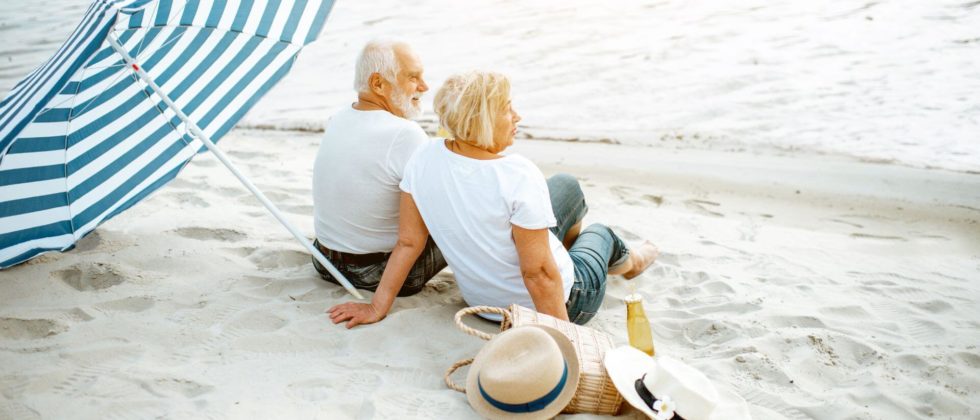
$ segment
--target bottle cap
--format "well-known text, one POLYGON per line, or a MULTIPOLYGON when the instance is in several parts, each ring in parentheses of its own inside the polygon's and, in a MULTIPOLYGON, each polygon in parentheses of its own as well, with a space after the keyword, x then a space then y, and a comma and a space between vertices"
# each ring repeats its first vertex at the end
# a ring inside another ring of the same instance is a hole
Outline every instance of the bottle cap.
POLYGON ((642 301, 642 298, 640 294, 636 293, 632 293, 632 294, 627 295, 623 298, 626 303, 633 303, 637 302, 642 301))

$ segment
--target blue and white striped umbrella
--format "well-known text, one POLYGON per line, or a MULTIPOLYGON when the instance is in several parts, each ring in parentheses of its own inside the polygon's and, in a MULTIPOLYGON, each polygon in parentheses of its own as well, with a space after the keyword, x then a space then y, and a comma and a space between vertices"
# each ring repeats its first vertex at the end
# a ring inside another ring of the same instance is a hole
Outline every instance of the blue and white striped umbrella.
MULTIPOLYGON (((51 250, 65 250, 104 221, 129 208, 172 179, 204 145, 223 136, 290 69, 300 49, 317 38, 331 9, 333 0, 97 0, 90 7, 80 25, 54 56, 17 85, 0 104, 0 269, 14 265, 51 250)), ((282 220, 279 214, 243 176, 243 182, 282 220)), ((240 176, 218 149, 212 148, 221 161, 240 176)))

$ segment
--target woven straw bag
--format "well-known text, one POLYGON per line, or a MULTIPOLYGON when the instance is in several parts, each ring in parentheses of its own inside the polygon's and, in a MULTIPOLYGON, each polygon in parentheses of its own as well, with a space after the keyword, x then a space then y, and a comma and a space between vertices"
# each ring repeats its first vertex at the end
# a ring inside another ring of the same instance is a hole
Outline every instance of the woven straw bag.
MULTIPOLYGON (((497 314, 502 315, 501 332, 513 327, 538 324, 552 327, 566 335, 575 346, 581 369, 579 384, 574 397, 562 413, 590 413, 614 415, 618 412, 623 401, 605 370, 602 363, 605 352, 615 346, 612 340, 608 335, 594 329, 578 325, 552 317, 518 305, 513 303, 508 309, 486 306, 467 307, 457 312, 455 316, 455 323, 463 332, 489 341, 494 336, 474 329, 462 323, 462 318, 467 315, 484 314, 497 314)), ((450 388, 465 393, 464 388, 455 384, 450 377, 458 368, 472 363, 473 358, 458 361, 445 373, 445 382, 450 388)))

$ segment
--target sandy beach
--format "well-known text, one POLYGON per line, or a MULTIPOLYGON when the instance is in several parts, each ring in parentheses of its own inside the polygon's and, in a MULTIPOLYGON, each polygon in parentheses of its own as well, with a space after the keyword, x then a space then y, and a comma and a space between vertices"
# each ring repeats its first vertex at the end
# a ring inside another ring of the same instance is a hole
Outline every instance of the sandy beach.
MULTIPOLYGON (((664 250, 658 264, 639 279, 658 351, 687 361, 746 398, 756 419, 820 419, 975 418, 980 374, 977 291, 980 181, 976 176, 875 164, 819 156, 786 158, 718 152, 684 152, 612 145, 523 140, 514 149, 534 160, 546 174, 565 171, 581 178, 592 210, 586 220, 609 221, 627 238, 653 238, 664 250)), ((323 310, 350 297, 342 289, 319 280, 306 254, 214 158, 201 154, 171 186, 84 238, 72 252, 50 254, 0 273, 0 413, 5 418, 264 418, 472 418, 464 397, 442 384, 442 372, 455 360, 475 355, 482 342, 455 329, 451 316, 464 305, 448 269, 417 296, 398 299, 392 313, 381 323, 348 331, 330 323, 323 310)), ((312 237, 309 175, 319 137, 315 133, 237 130, 222 143, 232 157, 312 237)), ((601 313, 589 324, 626 343, 624 280, 612 278, 601 313)))
MULTIPOLYGON (((920 2, 892 0, 861 5, 845 1, 724 4, 692 1, 626 1, 613 9, 600 2, 572 0, 559 7, 542 0, 462 3, 440 0, 410 6, 389 0, 374 3, 338 2, 320 40, 303 51, 292 72, 218 144, 309 238, 313 236, 311 169, 325 118, 350 103, 354 56, 365 41, 378 36, 400 36, 413 42, 425 62, 428 82, 435 89, 452 71, 489 67, 512 75, 516 105, 525 118, 512 151, 532 159, 546 175, 565 172, 581 180, 591 210, 585 221, 607 223, 628 240, 651 239, 663 252, 656 265, 636 280, 652 325, 657 352, 686 361, 747 400, 754 419, 974 419, 980 416, 980 153, 978 148, 980 3, 963 0, 920 2)), ((0 272, 0 419, 285 418, 476 418, 462 394, 446 388, 442 374, 454 361, 474 356, 483 342, 456 329, 452 315, 465 306, 450 269, 442 272, 418 295, 399 299, 383 322, 350 330, 331 324, 324 310, 351 298, 342 288, 320 280, 306 252, 212 155, 197 156, 173 182, 80 240, 72 251, 48 254, 0 272)), ((0 6, 0 73, 0 97, 58 48, 83 13, 86 1, 43 0, 34 8, 12 1, 0 6)), ((601 312, 588 324, 626 344, 624 279, 611 277, 601 312)), ((430 110, 419 121, 429 133, 437 129, 430 110)), ((473 324, 490 332, 494 324, 473 320, 473 324)), ((621 418, 641 418, 628 408, 621 418)))

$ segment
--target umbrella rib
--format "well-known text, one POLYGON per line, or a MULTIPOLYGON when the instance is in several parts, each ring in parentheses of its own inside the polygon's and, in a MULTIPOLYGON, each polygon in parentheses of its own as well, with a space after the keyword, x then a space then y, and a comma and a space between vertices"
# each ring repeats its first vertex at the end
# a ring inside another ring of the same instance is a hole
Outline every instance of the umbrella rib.
POLYGON ((99 70, 112 68, 119 67, 123 67, 127 65, 123 62, 124 63, 115 64, 104 66, 96 66, 86 67, 87 70, 99 70))
MULTIPOLYGON (((69 140, 69 136, 71 132, 72 120, 70 112, 68 121, 65 122, 65 129, 63 155, 63 164, 65 200, 67 207, 69 225, 74 238, 76 227, 74 223, 74 217, 71 206, 72 202, 69 186, 69 176, 68 172, 69 168, 68 156, 69 140)), ((81 85, 79 83, 76 87, 75 92, 71 95, 72 105, 73 109, 81 85)), ((83 76, 86 70, 87 69, 83 69, 83 76)))
MULTIPOLYGON (((176 36, 166 41, 157 48, 157 49, 161 49, 175 42, 181 38, 183 37, 186 32, 185 30, 184 32, 182 32, 176 36)), ((142 61, 140 60, 136 60, 137 62, 142 61)), ((141 57, 135 57, 138 59, 141 57)))
MULTIPOLYGON (((177 12, 167 17, 167 21, 166 25, 160 26, 154 25, 150 27, 170 27, 173 22, 173 20, 182 15, 186 7, 187 3, 185 2, 177 11, 177 12)), ((172 39, 168 40, 156 49, 162 48, 177 40, 181 38, 186 31, 179 34, 172 39)), ((135 57, 137 60, 135 61, 142 61, 141 53, 142 55, 146 52, 138 49, 135 57)), ((157 3, 157 10, 159 7, 159 3, 157 3)), ((153 14, 159 13, 159 9, 158 11, 153 14)), ((145 40, 145 36, 141 41, 145 40)))
MULTIPOLYGON (((145 35, 140 38, 140 41, 137 47, 135 57, 138 59, 143 52, 143 46, 146 39, 145 35)), ((155 9, 153 15, 154 19, 159 12, 159 2, 154 2, 155 9)))
MULTIPOLYGON (((76 87, 76 91, 69 97, 51 106, 47 107, 37 114, 39 116, 43 115, 52 110, 57 108, 62 105, 76 99, 80 85, 76 87)), ((126 65, 124 63, 120 65, 97 68, 90 67, 82 69, 82 75, 81 80, 84 80, 84 74, 90 70, 99 69, 105 69, 111 67, 122 67, 126 65)), ((125 75, 127 73, 123 72, 118 75, 108 84, 112 85, 119 80, 121 75, 125 75)), ((97 99, 102 96, 101 94, 95 98, 97 99)), ((78 112, 84 112, 84 109, 78 112)), ((103 94, 104 92, 106 89, 103 89, 103 94)))
MULTIPOLYGON (((102 96, 109 88, 104 88, 94 99, 88 102, 85 107, 77 112, 77 114, 82 114, 90 107, 94 104, 98 103, 98 101, 102 96)), ((117 74, 116 77, 107 85, 109 86, 113 85, 117 82, 124 76, 128 73, 123 71, 117 74)), ((72 111, 69 117, 69 122, 73 120, 76 113, 72 111)), ((137 78, 133 80, 138 80, 137 78)))

